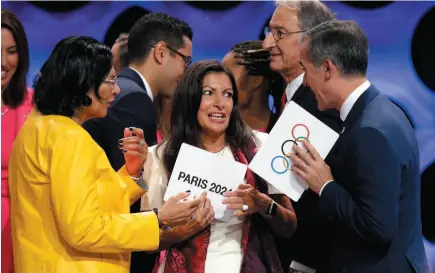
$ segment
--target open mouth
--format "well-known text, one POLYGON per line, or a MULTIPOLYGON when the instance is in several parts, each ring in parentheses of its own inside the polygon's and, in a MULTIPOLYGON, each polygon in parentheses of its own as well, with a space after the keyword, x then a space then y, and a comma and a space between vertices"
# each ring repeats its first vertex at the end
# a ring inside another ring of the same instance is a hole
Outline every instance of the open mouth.
POLYGON ((212 113, 208 115, 211 119, 219 121, 221 121, 225 119, 226 115, 222 113, 212 113))

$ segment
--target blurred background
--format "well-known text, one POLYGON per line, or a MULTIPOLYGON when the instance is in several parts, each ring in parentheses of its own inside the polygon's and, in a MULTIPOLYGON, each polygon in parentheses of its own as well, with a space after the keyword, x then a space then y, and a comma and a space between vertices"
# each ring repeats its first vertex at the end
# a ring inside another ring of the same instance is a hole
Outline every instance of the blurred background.
MULTIPOLYGON (((422 196, 422 216, 426 250, 433 273, 435 271, 435 68, 435 2, 426 1, 410 2, 391 1, 387 2, 355 2, 325 2, 336 14, 338 18, 357 21, 368 35, 370 46, 370 56, 368 74, 369 80, 401 107, 412 121, 420 149, 422 196)), ((164 12, 188 22, 194 31, 193 46, 193 60, 210 59, 221 60, 234 44, 245 40, 264 39, 263 28, 267 25, 275 7, 275 2, 221 1, 217 2, 185 1, 150 1, 146 2, 130 1, 80 1, 10 2, 2 1, 2 8, 7 8, 16 14, 23 23, 29 41, 30 55, 30 67, 28 77, 28 85, 32 85, 32 80, 59 40, 65 37, 75 35, 84 35, 91 36, 111 46, 120 33, 127 32, 138 18, 150 12, 164 12)))

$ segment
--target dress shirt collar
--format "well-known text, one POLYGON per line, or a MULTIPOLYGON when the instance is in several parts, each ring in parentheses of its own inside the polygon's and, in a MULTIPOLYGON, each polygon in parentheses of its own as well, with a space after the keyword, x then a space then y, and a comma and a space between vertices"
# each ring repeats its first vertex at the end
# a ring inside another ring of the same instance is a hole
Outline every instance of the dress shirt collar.
POLYGON ((134 71, 139 75, 143 82, 146 89, 147 93, 152 101, 153 101, 154 97, 150 86, 147 81, 140 72, 135 69, 134 68, 130 66, 129 68, 134 71))
POLYGON ((303 83, 304 73, 303 73, 300 75, 287 85, 285 91, 287 99, 287 102, 288 104, 298 89, 302 84, 303 83))
POLYGON ((367 79, 366 81, 356 88, 347 98, 344 102, 340 110, 340 117, 342 121, 345 121, 352 108, 360 96, 369 88, 371 84, 367 79))

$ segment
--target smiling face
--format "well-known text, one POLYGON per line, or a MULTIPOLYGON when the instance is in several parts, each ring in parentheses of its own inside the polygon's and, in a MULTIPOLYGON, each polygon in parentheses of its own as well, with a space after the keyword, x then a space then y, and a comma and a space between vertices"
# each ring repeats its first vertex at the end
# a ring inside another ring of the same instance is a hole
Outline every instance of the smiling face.
POLYGON ((1 90, 3 90, 7 87, 10 82, 17 69, 19 60, 19 56, 17 48, 17 45, 12 33, 6 28, 2 28, 1 31, 1 90))
POLYGON ((230 79, 228 75, 222 72, 217 73, 213 72, 208 74, 204 78, 202 88, 202 94, 200 106, 198 110, 197 117, 198 123, 201 129, 201 133, 209 136, 218 137, 224 135, 229 123, 234 104, 233 101, 233 87, 230 79))
POLYGON ((171 98, 174 90, 183 75, 186 68, 186 62, 180 54, 184 56, 188 57, 192 57, 192 42, 187 36, 183 36, 184 46, 176 50, 179 54, 175 53, 171 49, 167 48, 166 49, 169 54, 167 56, 166 62, 162 70, 162 94, 166 97, 171 98))
POLYGON ((248 75, 246 70, 244 66, 239 64, 234 52, 230 50, 224 57, 222 61, 223 66, 230 70, 233 75, 236 82, 238 93, 238 101, 239 105, 246 105, 250 99, 249 92, 250 88, 248 82, 248 75))
POLYGON ((330 100, 330 96, 328 96, 328 85, 330 85, 331 80, 331 69, 326 62, 318 67, 315 67, 313 63, 308 60, 308 48, 309 44, 308 40, 304 40, 301 46, 300 57, 300 63, 305 73, 304 76, 304 85, 309 86, 315 95, 318 105, 318 109, 322 111, 333 108, 330 100))
POLYGON ((298 21, 297 12, 296 10, 285 6, 278 6, 272 16, 269 26, 272 31, 264 38, 263 47, 269 50, 271 54, 270 65, 271 69, 280 73, 285 73, 289 71, 296 70, 299 68, 299 49, 300 51, 299 40, 302 33, 294 33, 301 31, 298 21), (281 36, 277 41, 274 37, 273 32, 279 33, 277 34, 281 36))
POLYGON ((113 67, 110 72, 106 78, 100 86, 98 90, 99 97, 98 99, 94 91, 91 91, 89 95, 93 103, 90 106, 84 107, 84 113, 86 117, 91 118, 101 118, 107 116, 107 111, 109 107, 113 102, 115 100, 115 96, 120 93, 120 89, 116 81, 116 73, 113 67))

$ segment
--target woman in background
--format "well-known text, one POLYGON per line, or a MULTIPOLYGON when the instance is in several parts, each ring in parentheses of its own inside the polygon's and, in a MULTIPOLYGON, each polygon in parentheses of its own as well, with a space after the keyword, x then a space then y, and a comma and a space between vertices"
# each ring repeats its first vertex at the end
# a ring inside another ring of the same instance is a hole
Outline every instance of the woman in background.
POLYGON ((124 128, 124 137, 118 141, 119 148, 124 154, 125 164, 117 173, 113 170, 105 153, 81 125, 87 120, 106 116, 108 108, 120 91, 116 81, 116 73, 112 65, 112 53, 108 47, 89 37, 68 37, 59 42, 43 66, 34 84, 35 93, 34 100, 35 108, 27 119, 16 139, 12 149, 9 164, 9 178, 12 208, 12 235, 14 250, 15 269, 17 273, 43 272, 48 273, 80 273, 84 272, 103 273, 129 273, 131 251, 153 251, 159 247, 164 225, 184 224, 196 210, 201 200, 179 202, 189 194, 184 193, 172 198, 159 209, 149 212, 130 214, 130 205, 142 196, 147 188, 142 179, 142 169, 148 150, 141 128, 124 128))
POLYGON ((2 9, 1 14, 1 203, 1 273, 14 273, 13 255, 11 235, 10 210, 10 198, 8 180, 8 167, 9 157, 12 145, 27 116, 32 111, 32 94, 31 90, 26 88, 26 76, 29 66, 29 52, 27 38, 23 27, 17 16, 9 11, 2 9))
POLYGON ((223 65, 232 72, 235 78, 239 92, 239 105, 242 118, 252 129, 269 133, 273 127, 277 120, 281 111, 280 107, 280 99, 285 89, 285 83, 280 74, 275 72, 270 69, 270 53, 262 48, 262 41, 258 40, 251 40, 236 44, 226 55, 222 61, 223 65), (271 112, 269 105, 269 94, 273 99, 273 108, 271 112))

